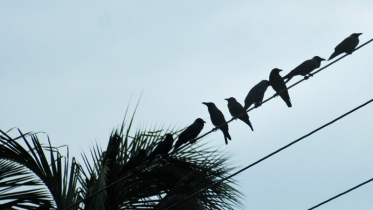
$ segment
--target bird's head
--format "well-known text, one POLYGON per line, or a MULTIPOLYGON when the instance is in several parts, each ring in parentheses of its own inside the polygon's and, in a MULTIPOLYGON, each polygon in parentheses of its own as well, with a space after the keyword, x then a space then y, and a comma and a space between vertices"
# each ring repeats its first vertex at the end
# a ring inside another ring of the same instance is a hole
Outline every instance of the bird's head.
POLYGON ((202 102, 202 104, 204 104, 208 107, 213 107, 215 104, 211 102, 202 102))
POLYGON ((202 124, 207 123, 203 120, 204 119, 198 118, 194 121, 200 124, 202 124))
POLYGON ((275 68, 271 71, 270 76, 271 77, 279 75, 279 72, 283 70, 276 68, 275 68))
POLYGON ((325 61, 325 59, 318 56, 314 56, 313 59, 320 62, 323 61, 325 61))
POLYGON ((165 139, 168 140, 166 139, 171 140, 173 141, 173 137, 171 133, 167 133, 165 139))
POLYGON ((278 72, 278 73, 282 71, 281 69, 275 68, 271 71, 274 72, 278 72))
POLYGON ((224 99, 227 100, 229 102, 235 102, 237 100, 233 97, 228 98, 224 99))
POLYGON ((351 36, 359 37, 359 36, 363 34, 361 33, 353 33, 351 36))

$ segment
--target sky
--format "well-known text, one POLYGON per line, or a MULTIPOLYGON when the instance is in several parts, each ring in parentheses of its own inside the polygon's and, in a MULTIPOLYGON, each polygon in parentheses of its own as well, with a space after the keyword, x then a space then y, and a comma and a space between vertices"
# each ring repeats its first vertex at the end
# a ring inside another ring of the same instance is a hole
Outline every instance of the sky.
MULTIPOLYGON (((112 1, 108 3, 96 1, 63 2, 37 1, 1 1, 0 6, 0 129, 5 131, 17 126, 23 132, 46 132, 38 137, 43 143, 47 143, 46 133, 54 146, 69 145, 70 155, 80 159, 82 152, 89 153, 89 148, 96 142, 105 149, 111 131, 122 123, 127 106, 131 114, 141 96, 133 127, 158 125, 186 127, 199 117, 207 122, 202 133, 213 129, 206 106, 201 102, 214 102, 228 120, 230 116, 225 98, 235 97, 241 104, 251 88, 263 79, 268 79, 270 71, 274 68, 282 69, 281 76, 285 75, 302 62, 316 55, 326 59, 334 52, 334 47, 352 33, 363 33, 360 37, 360 44, 373 38, 373 2, 368 0, 346 1, 284 1, 112 1)), ((244 196, 243 202, 246 209, 307 209, 325 200, 373 177, 372 152, 373 144, 371 132, 373 105, 368 105, 235 177, 244 196)), ((230 152, 235 166, 244 167, 365 102, 373 98, 371 79, 373 75, 371 70, 373 47, 371 43, 288 91, 293 107, 289 109, 279 97, 248 113, 255 132, 241 121, 234 121, 228 125, 232 139, 226 147, 221 131, 215 132, 204 139, 224 152, 230 152)), ((318 208, 327 210, 370 209, 372 205, 373 182, 318 208)), ((271 97, 275 92, 269 86, 264 98, 271 97)), ((298 75, 292 79, 291 84, 301 79, 298 75)), ((321 66, 330 63, 324 61, 321 66)))

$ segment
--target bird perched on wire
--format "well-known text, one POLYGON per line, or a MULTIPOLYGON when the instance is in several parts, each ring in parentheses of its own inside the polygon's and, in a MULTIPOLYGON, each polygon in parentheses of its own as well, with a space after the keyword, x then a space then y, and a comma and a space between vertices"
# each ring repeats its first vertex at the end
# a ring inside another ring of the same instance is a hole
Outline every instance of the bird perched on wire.
POLYGON ((202 130, 204 126, 205 121, 203 119, 199 118, 198 118, 189 126, 181 133, 180 134, 176 143, 175 142, 174 151, 183 144, 187 143, 189 141, 192 143, 196 142, 194 141, 193 141, 199 134, 202 130))
POLYGON ((251 129, 253 132, 254 130, 250 121, 249 118, 248 114, 241 104, 238 102, 237 101, 234 97, 229 97, 231 98, 224 99, 228 101, 228 106, 227 104, 230 114, 233 116, 231 117, 236 117, 247 124, 251 129))
POLYGON ((311 72, 315 69, 319 68, 321 64, 322 61, 324 61, 326 60, 318 56, 314 56, 313 58, 305 61, 292 70, 292 71, 282 78, 287 81, 285 81, 285 83, 289 82, 292 78, 294 76, 300 75, 305 76, 305 79, 308 79, 309 76, 312 76, 311 72))
POLYGON ((251 89, 246 97, 244 102, 245 102, 244 110, 247 110, 254 102, 256 107, 260 106, 263 100, 265 92, 266 91, 268 86, 269 86, 269 81, 267 80, 263 80, 257 84, 251 89))
POLYGON ((139 165, 143 162, 146 157, 147 152, 143 149, 140 149, 137 153, 136 155, 132 156, 122 168, 120 172, 120 174, 121 174, 127 170, 128 170, 135 167, 139 165))
POLYGON ((276 92, 275 96, 276 95, 280 95, 280 97, 284 100, 288 107, 292 107, 290 100, 290 96, 289 96, 287 88, 285 83, 283 79, 280 75, 279 72, 283 70, 276 68, 274 68, 271 72, 269 78, 269 82, 272 87, 276 92))
MULTIPOLYGON (((229 133, 228 124, 227 124, 223 114, 216 106, 214 103, 210 102, 203 102, 208 108, 208 109, 212 123, 215 127, 220 126, 219 129, 223 132, 225 140, 225 143, 228 144, 228 143, 227 139, 231 140, 231 137, 229 133)), ((216 127, 215 130, 217 129, 216 127)))
POLYGON ((358 37, 363 33, 354 33, 349 36, 350 37, 345 38, 342 42, 335 47, 335 50, 328 60, 328 61, 341 54, 345 52, 345 53, 350 54, 354 51, 359 42, 359 38, 358 37))
POLYGON ((158 155, 161 155, 162 157, 162 158, 168 155, 168 152, 171 150, 173 143, 174 140, 172 134, 168 133, 167 133, 164 140, 160 142, 157 146, 153 151, 152 154, 151 152, 147 158, 147 160, 151 160, 158 155))

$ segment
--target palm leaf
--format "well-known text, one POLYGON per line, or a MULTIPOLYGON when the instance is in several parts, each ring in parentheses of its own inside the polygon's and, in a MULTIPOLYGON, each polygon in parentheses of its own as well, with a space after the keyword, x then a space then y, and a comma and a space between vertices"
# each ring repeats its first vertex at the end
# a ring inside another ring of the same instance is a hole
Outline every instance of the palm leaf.
MULTIPOLYGON (((76 201, 78 197, 76 191, 79 172, 79 166, 73 158, 70 166, 68 161, 69 157, 67 151, 67 156, 62 156, 56 147, 52 147, 48 138, 49 145, 45 147, 42 146, 38 139, 37 135, 29 133, 23 134, 19 129, 18 131, 20 135, 13 139, 4 132, 0 130, 0 155, 1 153, 0 159, 8 162, 11 164, 17 164, 20 166, 17 171, 24 171, 27 169, 28 174, 33 173, 27 178, 35 180, 36 177, 38 181, 35 181, 39 187, 28 191, 20 190, 16 192, 15 196, 26 192, 31 194, 33 193, 40 196, 26 202, 35 205, 40 205, 45 202, 53 202, 57 207, 62 209, 70 205, 76 201), (26 145, 24 146, 17 142, 19 140, 26 145)), ((9 202, 3 205, 15 205, 21 207, 19 204, 11 204, 9 202)), ((19 200, 23 199, 21 196, 19 200)))
MULTIPOLYGON (((83 154, 87 168, 87 178, 90 182, 82 182, 82 185, 86 185, 86 197, 108 185, 126 176, 125 180, 107 189, 102 193, 89 200, 86 204, 88 210, 98 206, 91 204, 99 200, 102 205, 100 209, 163 209, 183 199, 218 180, 226 175, 234 169, 228 163, 229 155, 218 152, 216 148, 209 148, 204 144, 200 145, 196 144, 182 148, 175 154, 164 160, 158 161, 149 167, 145 161, 140 165, 121 174, 119 173, 122 166, 141 149, 145 149, 148 154, 164 139, 165 134, 165 130, 169 133, 177 134, 182 130, 176 130, 174 126, 165 129, 155 126, 148 130, 145 128, 140 128, 131 137, 130 132, 133 120, 133 115, 130 122, 126 130, 124 122, 120 129, 113 131, 111 135, 105 153, 97 146, 90 151, 93 159, 93 164, 89 163, 87 156, 83 154), (105 168, 105 173, 99 172, 105 168)), ((234 188, 235 180, 231 179, 226 182, 218 185, 178 206, 177 209, 232 209, 235 207, 242 207, 241 199, 242 195, 234 188)))

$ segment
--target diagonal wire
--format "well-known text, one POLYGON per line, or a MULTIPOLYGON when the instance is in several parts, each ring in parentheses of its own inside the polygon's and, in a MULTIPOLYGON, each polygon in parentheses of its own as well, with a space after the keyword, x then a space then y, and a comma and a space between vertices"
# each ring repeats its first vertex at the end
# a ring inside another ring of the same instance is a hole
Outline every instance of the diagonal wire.
POLYGON ((373 181, 373 177, 372 179, 370 179, 352 188, 337 195, 327 200, 312 207, 307 210, 310 210, 315 209, 320 206, 326 203, 328 203, 328 202, 337 198, 352 191, 353 190, 354 190, 372 181, 373 181))
POLYGON ((328 126, 343 118, 348 115, 361 108, 372 102, 373 102, 373 99, 370 99, 370 100, 359 106, 351 110, 337 118, 325 124, 318 128, 303 136, 299 138, 279 149, 262 158, 251 164, 228 176, 224 178, 223 178, 216 182, 202 189, 195 193, 180 201, 165 209, 166 210, 170 209, 190 199, 207 190, 212 187, 216 186, 222 182, 227 180, 250 168, 255 165, 274 155, 287 148, 307 137, 328 126))
MULTIPOLYGON (((80 203, 100 193, 126 179, 140 172, 150 166, 158 162, 163 159, 158 159, 143 167, 133 172, 111 184, 102 189, 79 201, 75 203, 64 209, 65 210, 67 210, 80 203)), ((233 117, 232 118, 232 119, 221 125, 216 127, 200 136, 198 138, 194 139, 196 143, 196 141, 206 136, 220 128, 222 126, 231 122, 238 117, 237 116, 233 117)), ((297 85, 307 79, 305 79, 304 78, 285 89, 279 92, 275 95, 265 100, 261 103, 261 105, 267 102, 272 99, 277 95, 282 92, 287 90, 297 85)), ((349 55, 350 54, 344 54, 346 55, 340 57, 327 65, 312 73, 312 75, 316 74, 321 71, 340 60, 349 55)), ((187 144, 180 146, 177 150, 173 150, 166 158, 173 155, 174 154, 180 150, 188 146, 188 144, 187 144)), ((354 50, 354 52, 358 50, 369 43, 373 41, 373 39, 370 39, 370 40, 361 45, 354 50)), ((249 112, 258 107, 251 107, 253 108, 247 110, 247 112, 249 112)))
MULTIPOLYGON (((267 102, 275 97, 280 93, 282 93, 282 92, 292 88, 302 82, 306 80, 308 80, 304 78, 283 90, 279 92, 273 96, 265 100, 261 103, 261 105, 267 102)), ((222 126, 231 122, 237 118, 237 116, 234 117, 225 123, 212 129, 212 130, 202 135, 195 139, 196 140, 198 140, 209 134, 213 132, 222 126)), ((316 74, 328 67, 332 65, 345 57, 349 55, 350 54, 346 54, 337 59, 325 66, 319 69, 310 75, 314 75, 316 74)), ((373 41, 373 39, 370 39, 370 40, 361 45, 354 50, 354 52, 358 50, 369 43, 373 41)), ((246 111, 247 112, 249 112, 256 108, 258 108, 254 106, 246 111)), ((180 147, 181 150, 184 147, 180 147)))

